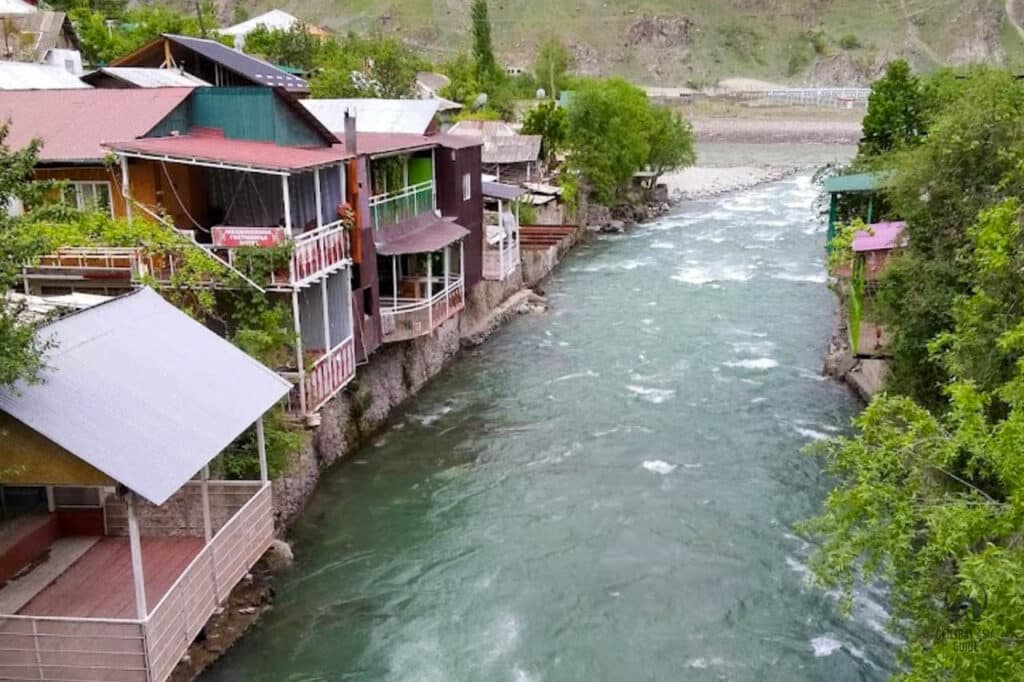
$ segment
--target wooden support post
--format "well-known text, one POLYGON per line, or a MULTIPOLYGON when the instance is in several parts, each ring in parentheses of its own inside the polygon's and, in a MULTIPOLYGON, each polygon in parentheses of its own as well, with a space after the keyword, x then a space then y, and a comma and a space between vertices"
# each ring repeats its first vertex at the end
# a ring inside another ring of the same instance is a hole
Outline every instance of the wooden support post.
POLYGON ((148 614, 147 609, 141 543, 138 522, 135 509, 135 493, 129 492, 126 497, 130 550, 136 609, 136 615, 139 620, 145 620, 148 614))
POLYGON ((127 157, 122 155, 120 158, 122 186, 121 191, 124 202, 125 210, 125 217, 131 222, 133 214, 132 210, 130 186, 130 177, 127 157))
POLYGON ((212 539, 213 535, 212 530, 212 523, 210 513, 209 486, 209 465, 203 467, 200 477, 201 483, 201 494, 205 542, 208 544, 212 539))
POLYGON ((269 480, 266 446, 263 418, 262 415, 256 422, 257 445, 258 449, 260 476, 260 480, 262 484, 266 484, 269 480))
POLYGON ((289 180, 287 175, 282 175, 283 213, 283 217, 286 236, 290 239, 292 236, 292 229, 291 206, 289 188, 289 180))
POLYGON ((320 168, 314 168, 314 190, 316 209, 316 224, 318 228, 323 226, 323 214, 322 197, 320 175, 320 168))
POLYGON ((324 345, 325 353, 330 351, 333 347, 330 331, 329 315, 330 309, 328 301, 328 286, 327 282, 328 278, 324 277, 320 282, 321 296, 321 304, 324 341, 324 345))

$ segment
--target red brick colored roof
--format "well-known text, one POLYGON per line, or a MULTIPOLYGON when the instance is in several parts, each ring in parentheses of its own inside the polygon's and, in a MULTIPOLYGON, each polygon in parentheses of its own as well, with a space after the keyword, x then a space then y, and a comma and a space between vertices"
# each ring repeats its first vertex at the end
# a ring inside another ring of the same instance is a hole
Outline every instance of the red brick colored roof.
POLYGON ((111 150, 164 157, 184 161, 202 161, 249 168, 280 171, 299 171, 334 164, 351 157, 339 146, 316 148, 283 146, 274 143, 226 138, 221 135, 207 131, 193 130, 187 135, 140 139, 109 143, 104 146, 111 150))
POLYGON ((0 122, 12 121, 6 144, 13 149, 23 147, 36 137, 44 143, 38 158, 41 163, 66 162, 99 162, 107 153, 101 146, 104 141, 139 137, 149 132, 190 95, 192 88, 159 88, 155 89, 87 89, 32 91, 6 91, 0 98, 0 122))

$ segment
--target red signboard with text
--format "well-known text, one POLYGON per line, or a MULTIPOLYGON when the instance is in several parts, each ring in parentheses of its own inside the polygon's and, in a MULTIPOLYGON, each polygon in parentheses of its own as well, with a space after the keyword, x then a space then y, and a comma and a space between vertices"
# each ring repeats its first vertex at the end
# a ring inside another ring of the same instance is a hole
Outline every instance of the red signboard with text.
POLYGON ((284 245, 286 241, 286 236, 284 228, 278 227, 252 227, 216 226, 211 228, 212 237, 214 246, 227 248, 248 247, 268 247, 284 245))

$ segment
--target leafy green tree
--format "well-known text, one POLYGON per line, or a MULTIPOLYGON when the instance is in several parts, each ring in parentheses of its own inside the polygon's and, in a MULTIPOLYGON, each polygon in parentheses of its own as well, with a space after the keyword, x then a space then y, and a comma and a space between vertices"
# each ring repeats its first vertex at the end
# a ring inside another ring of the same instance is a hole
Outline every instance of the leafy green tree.
POLYGON ((692 165, 696 160, 694 148, 694 139, 691 126, 681 115, 666 107, 652 106, 649 127, 647 131, 649 154, 646 165, 659 175, 669 170, 692 165))
POLYGON ((350 32, 342 41, 325 40, 317 53, 317 70, 310 82, 311 96, 319 98, 342 97, 367 97, 401 98, 413 95, 416 73, 429 68, 429 64, 403 42, 390 36, 374 35, 362 36, 350 32))
POLYGON ((549 164, 553 162, 558 152, 564 148, 568 132, 568 116, 563 108, 559 107, 556 102, 549 100, 538 104, 526 114, 522 129, 523 134, 542 135, 542 154, 549 164))
POLYGON ((559 90, 566 74, 572 65, 572 58, 564 44, 558 37, 552 35, 543 41, 538 48, 534 65, 534 74, 538 82, 545 87, 550 98, 557 99, 559 90))
POLYGON ((298 24, 286 30, 269 28, 264 25, 259 25, 245 37, 245 52, 259 56, 272 63, 310 71, 318 64, 323 45, 322 39, 309 33, 306 25, 298 24))
POLYGON ((30 206, 40 200, 48 185, 34 182, 32 177, 41 143, 35 140, 23 149, 11 150, 5 142, 9 129, 9 123, 0 125, 0 387, 9 386, 20 380, 36 382, 45 362, 44 353, 48 346, 46 342, 37 339, 33 328, 26 323, 18 306, 7 303, 7 294, 15 290, 23 264, 35 254, 38 244, 34 239, 18 238, 18 228, 22 219, 10 216, 8 209, 18 203, 30 206))
POLYGON ((926 132, 926 100, 920 79, 912 73, 909 64, 904 60, 896 60, 889 63, 883 76, 873 83, 868 100, 868 108, 863 121, 863 135, 860 145, 860 154, 865 155, 874 155, 917 143, 926 132))
POLYGON ((183 13, 167 7, 143 5, 119 14, 110 14, 103 9, 93 9, 85 5, 71 10, 70 15, 76 26, 84 59, 93 64, 106 64, 129 53, 164 33, 194 36, 200 36, 204 29, 209 32, 218 26, 214 6, 209 2, 204 2, 200 7, 201 25, 196 13, 183 13))
POLYGON ((652 122, 651 108, 645 93, 621 78, 611 78, 606 80, 592 80, 577 91, 569 115, 568 147, 571 153, 568 161, 570 170, 577 172, 586 180, 591 196, 600 203, 611 204, 622 189, 627 187, 634 173, 645 165, 651 156, 648 132, 652 122))
POLYGON ((473 0, 471 10, 472 51, 476 66, 478 82, 487 86, 500 78, 499 70, 494 52, 487 4, 486 0, 473 0))
POLYGON ((942 414, 937 416, 906 397, 882 395, 855 421, 855 434, 831 441, 821 448, 829 473, 840 482, 825 503, 824 512, 804 528, 824 540, 811 565, 822 584, 843 589, 848 598, 857 580, 881 578, 890 586, 893 612, 889 628, 908 641, 901 654, 906 671, 897 677, 906 681, 1016 679, 1024 665, 1024 650, 1018 641, 1024 628, 1024 613, 1019 606, 1024 595, 1024 547, 1021 542, 1024 521, 1024 469, 1019 451, 1024 427, 1024 270, 1020 201, 1010 198, 982 212, 966 239, 968 257, 962 264, 972 293, 955 302, 953 329, 937 337, 930 350, 956 379, 945 387, 942 414))

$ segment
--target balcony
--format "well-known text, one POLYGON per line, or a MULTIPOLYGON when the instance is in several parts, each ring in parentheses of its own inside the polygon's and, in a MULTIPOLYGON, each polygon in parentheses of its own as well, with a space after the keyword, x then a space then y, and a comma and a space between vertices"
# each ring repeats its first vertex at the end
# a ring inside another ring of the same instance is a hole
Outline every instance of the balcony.
MULTIPOLYGON (((394 342, 407 340, 428 334, 464 308, 464 281, 461 275, 430 278, 429 282, 432 293, 429 297, 424 294, 408 297, 381 297, 381 319, 384 342, 394 342)), ((428 282, 422 279, 408 278, 401 283, 403 289, 413 288, 421 291, 428 282)))
POLYGON ((297 416, 306 416, 319 412, 325 404, 350 382, 355 377, 356 367, 354 337, 350 335, 327 353, 309 353, 316 358, 310 367, 301 375, 297 372, 279 372, 282 376, 296 384, 287 399, 287 410, 297 416), (303 410, 303 396, 306 406, 303 410))
POLYGON ((490 211, 485 211, 484 220, 484 229, 485 239, 482 264, 482 274, 484 279, 496 281, 504 281, 515 272, 520 263, 520 253, 518 229, 518 224, 514 214, 507 212, 501 213, 490 211))
MULTIPOLYGON (((118 680, 122 682, 164 682, 214 612, 265 551, 273 537, 274 525, 270 483, 209 481, 212 537, 204 543, 202 518, 194 514, 201 500, 200 483, 190 482, 175 495, 179 503, 171 510, 150 506, 141 521, 142 553, 146 568, 145 592, 156 604, 142 620, 135 615, 131 564, 127 552, 128 538, 114 537, 125 518, 118 502, 108 503, 109 535, 99 539, 12 614, 0 614, 0 678, 34 680, 118 680), (184 509, 189 510, 186 534, 167 535, 167 527, 177 526, 184 509)), ((21 580, 30 579, 33 572, 46 572, 47 564, 58 560, 52 554, 21 580)))
POLYGON ((424 182, 408 186, 394 192, 377 195, 370 198, 369 203, 372 225, 376 229, 403 221, 425 212, 433 211, 435 207, 434 194, 434 183, 431 179, 424 182))

